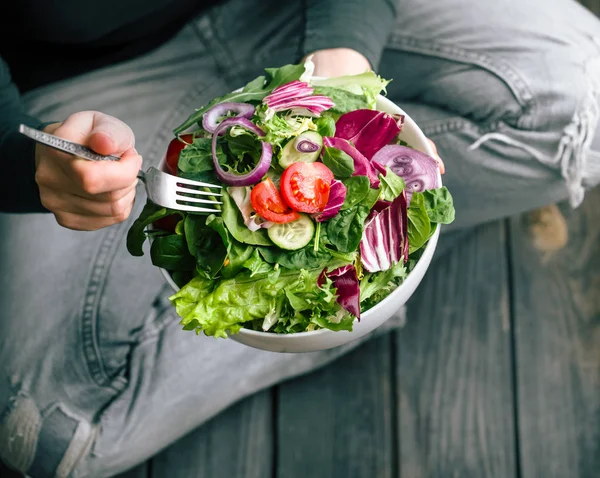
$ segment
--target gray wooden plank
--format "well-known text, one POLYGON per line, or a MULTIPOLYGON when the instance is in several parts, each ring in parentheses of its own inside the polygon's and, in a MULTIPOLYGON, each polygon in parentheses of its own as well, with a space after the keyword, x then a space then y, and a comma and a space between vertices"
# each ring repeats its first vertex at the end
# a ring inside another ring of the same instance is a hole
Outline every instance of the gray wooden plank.
POLYGON ((272 477, 273 459, 273 429, 271 392, 267 390, 252 396, 234 405, 195 431, 180 440, 156 456, 151 461, 151 478, 223 478, 227 477, 268 478, 272 477))
POLYGON ((149 460, 132 469, 118 475, 114 478, 145 478, 149 477, 149 460))
POLYGON ((436 260, 408 305, 406 326, 396 333, 397 396, 399 476, 405 478, 427 478, 474 477, 515 478, 517 474, 511 372, 511 353, 509 327, 508 274, 505 227, 502 222, 476 228, 472 234, 454 244, 451 251, 436 260))
POLYGON ((568 244, 559 251, 553 244, 561 221, 544 219, 533 222, 531 217, 512 221, 513 276, 515 308, 516 355, 518 360, 518 402, 521 455, 523 478, 544 477, 594 478, 600 475, 600 189, 596 189, 578 210, 571 210, 566 204, 560 207, 568 227, 568 244))
POLYGON ((278 405, 277 478, 367 478, 391 478, 393 462, 393 403, 391 374, 390 333, 369 342, 321 370, 285 383, 279 387, 278 405))

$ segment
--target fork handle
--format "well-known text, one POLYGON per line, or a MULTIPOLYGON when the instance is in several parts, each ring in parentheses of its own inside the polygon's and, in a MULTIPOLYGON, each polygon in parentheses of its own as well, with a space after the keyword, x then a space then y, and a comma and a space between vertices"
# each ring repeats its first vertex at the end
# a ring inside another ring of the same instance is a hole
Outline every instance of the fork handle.
POLYGON ((89 148, 80 144, 72 142, 48 133, 21 124, 19 127, 19 132, 37 142, 58 150, 92 161, 120 161, 119 157, 112 155, 102 155, 95 152, 89 148))

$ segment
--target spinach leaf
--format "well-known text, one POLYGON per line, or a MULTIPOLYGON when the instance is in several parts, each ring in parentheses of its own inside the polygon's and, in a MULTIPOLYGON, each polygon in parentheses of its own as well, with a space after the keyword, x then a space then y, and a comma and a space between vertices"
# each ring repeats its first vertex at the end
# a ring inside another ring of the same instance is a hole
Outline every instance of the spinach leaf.
POLYGON ((340 88, 325 86, 316 86, 314 90, 314 94, 319 95, 324 95, 330 98, 334 102, 334 106, 328 110, 335 113, 342 114, 350 112, 359 109, 372 109, 369 99, 364 94, 356 94, 340 88))
POLYGON ((258 250, 266 262, 273 264, 277 263, 286 268, 294 270, 307 269, 323 269, 333 257, 323 248, 319 248, 315 253, 314 246, 312 242, 303 248, 293 251, 289 251, 274 247, 259 247, 258 250))
POLYGON ((170 271, 188 271, 194 269, 196 262, 189 252, 185 240, 184 236, 176 234, 172 234, 167 236, 157 236, 152 241, 150 252, 151 258, 153 265, 163 268, 170 271))
POLYGON ((342 206, 342 210, 351 208, 360 203, 367 197, 370 187, 370 179, 366 176, 355 176, 342 180, 347 189, 346 197, 342 206))
POLYGON ((423 195, 414 193, 412 196, 410 205, 407 211, 408 219, 408 230, 409 254, 421 248, 425 244, 432 234, 432 229, 430 220, 426 210, 423 195))
POLYGON ((304 64, 290 64, 277 68, 266 68, 265 70, 267 74, 267 80, 268 84, 266 88, 269 92, 282 85, 299 79, 305 70, 304 64))
POLYGON ((413 193, 413 199, 415 195, 422 195, 426 211, 431 222, 443 224, 449 224, 453 222, 455 218, 455 210, 453 204, 453 199, 447 188, 444 186, 440 188, 431 190, 426 190, 421 193, 413 193))
POLYGON ((212 229, 219 234, 226 248, 226 259, 223 264, 221 271, 224 278, 231 278, 240 272, 244 263, 251 255, 254 249, 250 246, 243 244, 232 238, 224 223, 223 218, 212 215, 206 221, 208 227, 212 229))
MULTIPOLYGON (((229 133, 225 136, 228 148, 231 154, 241 161, 248 154, 256 163, 262 154, 262 142, 255 136, 249 133, 245 133, 233 136, 229 133)), ((246 172, 245 170, 240 172, 246 172)), ((253 163, 252 167, 254 167, 253 163)))
POLYGON ((143 243, 145 242, 147 235, 145 231, 148 226, 159 219, 171 215, 178 215, 182 217, 184 215, 180 212, 161 207, 148 200, 147 201, 140 215, 133 223, 128 231, 126 243, 129 253, 134 256, 143 256, 143 243))
POLYGON ((342 210, 333 218, 328 222, 327 229, 328 240, 339 250, 347 253, 355 251, 358 247, 363 234, 364 224, 366 219, 371 209, 362 204, 360 204, 348 209, 342 210))
POLYGON ((334 137, 336 129, 334 117, 333 119, 331 116, 323 116, 316 120, 317 131, 321 136, 326 137, 334 137))
POLYGON ((208 217, 190 214, 186 216, 184 223, 184 232, 189 251, 196 259, 197 269, 209 278, 213 278, 218 274, 222 267, 227 256, 227 249, 226 245, 217 231, 207 225, 213 215, 208 217))
POLYGON ((226 191, 222 189, 222 218, 227 229, 236 240, 242 243, 247 244, 268 246, 272 245, 272 241, 268 237, 266 229, 260 229, 256 231, 250 231, 244 223, 242 215, 234 201, 226 191))
MULTIPOLYGON (((178 164, 178 169, 183 172, 194 172, 201 173, 201 172, 213 170, 213 165, 211 145, 211 138, 194 138, 193 143, 186 146, 180 152, 178 164)), ((218 155, 222 155, 223 151, 219 147, 218 155)))
POLYGON ((405 183, 403 179, 392 171, 387 165, 386 167, 386 175, 380 174, 380 199, 388 201, 392 201, 401 194, 405 187, 405 183))
POLYGON ((381 190, 377 189, 370 188, 364 201, 363 204, 364 205, 370 209, 372 209, 379 199, 380 191, 381 190))
POLYGON ((354 172, 354 161, 348 154, 334 147, 323 147, 323 156, 322 161, 333 173, 336 178, 349 178, 354 172))

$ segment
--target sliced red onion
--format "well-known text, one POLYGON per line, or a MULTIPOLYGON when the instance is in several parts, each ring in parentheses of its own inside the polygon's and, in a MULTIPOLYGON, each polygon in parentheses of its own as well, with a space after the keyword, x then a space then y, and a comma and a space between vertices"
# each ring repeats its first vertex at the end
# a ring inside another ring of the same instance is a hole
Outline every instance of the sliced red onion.
POLYGON ((403 115, 392 115, 380 111, 365 109, 360 109, 342 115, 336 123, 336 128, 335 137, 345 139, 351 142, 357 150, 361 152, 367 159, 371 159, 382 147, 388 144, 400 132, 404 119, 403 115))
POLYGON ((225 171, 219 163, 216 149, 218 137, 221 133, 232 127, 237 126, 254 133, 260 137, 264 137, 264 132, 257 126, 246 118, 238 117, 226 119, 219 124, 214 133, 212 139, 212 153, 214 166, 216 175, 223 183, 233 186, 248 186, 258 183, 266 173, 270 167, 272 156, 272 147, 270 143, 265 142, 261 142, 262 149, 262 153, 258 163, 252 171, 244 174, 239 174, 225 171))
POLYGON ((306 110, 313 114, 318 116, 321 112, 331 108, 334 104, 330 98, 320 95, 313 95, 314 89, 304 82, 298 80, 294 80, 277 88, 269 95, 263 99, 263 104, 266 104, 272 112, 287 110, 306 110))
POLYGON ((214 106, 204 113, 202 121, 202 125, 205 130, 213 134, 219 125, 218 119, 225 116, 229 113, 233 112, 237 113, 237 117, 242 117, 250 119, 254 114, 255 108, 252 104, 233 102, 224 102, 226 103, 221 103, 214 106))
POLYGON ((300 140, 295 143, 295 147, 298 152, 303 153, 314 153, 320 150, 322 146, 315 142, 305 138, 300 138, 300 140))
POLYGON ((353 176, 362 175, 368 177, 373 188, 378 188, 380 184, 379 176, 370 161, 345 139, 334 137, 324 137, 323 140, 324 147, 332 147, 341 150, 350 156, 354 162, 354 171, 353 176))
POLYGON ((423 190, 434 189, 441 187, 438 162, 433 158, 426 154, 411 148, 399 145, 389 145, 384 147, 374 155, 373 160, 384 166, 388 166, 394 173, 403 178, 406 184, 407 199, 409 203, 413 192, 422 192, 423 190))
POLYGON ((334 179, 330 186, 329 199, 323 211, 312 216, 316 222, 322 222, 332 218, 338 214, 345 200, 347 189, 345 185, 340 181, 334 179))
POLYGON ((360 288, 356 270, 354 265, 347 265, 342 267, 338 268, 331 272, 327 272, 327 269, 324 269, 317 280, 317 283, 320 287, 325 281, 325 276, 331 279, 337 292, 336 302, 343 308, 352 314, 360 320, 360 288))
POLYGON ((272 227, 273 223, 266 221, 257 214, 251 205, 250 196, 251 187, 247 186, 242 187, 231 187, 227 188, 227 192, 236 204, 242 215, 245 225, 253 232, 262 228, 267 228, 272 227))
POLYGON ((408 258, 408 236, 407 232, 408 226, 407 203, 404 192, 389 205, 375 214, 367 221, 360 244, 361 263, 367 272, 374 272, 387 270, 402 260, 406 262, 408 258))

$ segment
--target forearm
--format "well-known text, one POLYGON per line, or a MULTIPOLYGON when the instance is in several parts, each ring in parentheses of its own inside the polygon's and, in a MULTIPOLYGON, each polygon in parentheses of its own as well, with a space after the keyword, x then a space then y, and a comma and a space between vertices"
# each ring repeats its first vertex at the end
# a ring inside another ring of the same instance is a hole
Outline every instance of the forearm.
POLYGON ((306 0, 307 4, 304 53, 309 54, 319 50, 338 48, 345 48, 354 50, 364 55, 373 69, 377 69, 383 50, 394 25, 396 17, 396 0, 306 0))

